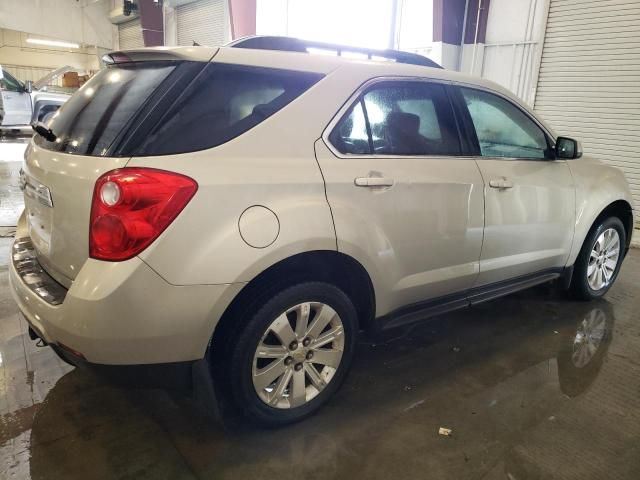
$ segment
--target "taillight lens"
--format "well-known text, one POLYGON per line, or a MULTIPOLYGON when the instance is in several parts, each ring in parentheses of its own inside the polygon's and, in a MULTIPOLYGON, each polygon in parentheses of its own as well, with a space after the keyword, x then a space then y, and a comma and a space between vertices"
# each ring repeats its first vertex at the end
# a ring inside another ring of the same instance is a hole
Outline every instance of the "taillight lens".
POLYGON ((198 185, 193 179, 179 174, 149 168, 123 168, 106 173, 98 179, 94 188, 90 220, 89 253, 92 258, 111 261, 122 261, 137 255, 153 242, 179 214, 197 191, 198 185))

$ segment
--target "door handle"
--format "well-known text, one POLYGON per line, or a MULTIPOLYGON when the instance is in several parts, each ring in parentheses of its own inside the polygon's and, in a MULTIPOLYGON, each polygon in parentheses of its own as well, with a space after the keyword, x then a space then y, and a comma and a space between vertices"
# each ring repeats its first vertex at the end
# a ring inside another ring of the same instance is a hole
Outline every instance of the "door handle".
POLYGON ((393 186, 394 182, 393 179, 380 177, 357 177, 354 181, 354 185, 361 187, 388 187, 393 186))
POLYGON ((514 186, 513 182, 504 177, 496 179, 494 179, 490 180, 489 185, 493 188, 502 189, 506 189, 511 188, 514 186))

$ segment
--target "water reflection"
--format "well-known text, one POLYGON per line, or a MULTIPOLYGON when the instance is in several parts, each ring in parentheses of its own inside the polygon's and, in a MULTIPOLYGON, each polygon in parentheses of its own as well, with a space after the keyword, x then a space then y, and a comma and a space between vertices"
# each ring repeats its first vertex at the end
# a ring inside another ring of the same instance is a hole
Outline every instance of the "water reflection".
POLYGON ((529 433, 543 427, 562 405, 589 393, 601 372, 613 335, 614 311, 608 302, 569 303, 533 291, 442 317, 415 327, 387 333, 380 342, 361 341, 351 376, 333 401, 317 415, 297 425, 278 430, 260 430, 230 422, 225 427, 206 423, 189 398, 175 392, 118 389, 85 371, 74 370, 57 381, 34 416, 30 439, 30 478, 159 478, 388 478, 432 472, 434 478, 477 478, 496 469, 513 478, 537 478, 540 459, 521 454, 521 446, 529 440, 529 433), (453 437, 444 440, 435 433, 439 425, 453 428, 453 437))
POLYGON ((607 312, 609 304, 603 303, 602 305, 590 308, 578 322, 572 342, 567 342, 558 354, 558 370, 560 389, 568 396, 575 397, 585 392, 593 382, 600 371, 613 335, 613 314, 607 312))

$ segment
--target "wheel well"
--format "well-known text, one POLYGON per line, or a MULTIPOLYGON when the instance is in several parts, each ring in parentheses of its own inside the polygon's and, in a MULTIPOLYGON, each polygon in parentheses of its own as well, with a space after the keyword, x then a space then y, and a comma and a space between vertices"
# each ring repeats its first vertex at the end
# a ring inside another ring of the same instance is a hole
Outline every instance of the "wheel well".
POLYGON ((594 221, 592 228, 597 225, 606 218, 613 217, 618 217, 624 225, 626 238, 626 247, 629 248, 633 231, 633 216, 631 204, 623 200, 618 200, 607 206, 598 216, 594 221))
POLYGON ((332 284, 343 290, 352 301, 357 311, 360 329, 367 329, 372 325, 375 314, 375 296, 371 279, 362 265, 350 256, 334 251, 313 251, 292 256, 273 265, 249 282, 234 299, 221 318, 213 334, 212 345, 222 344, 242 326, 242 322, 234 321, 250 311, 254 306, 263 302, 278 291, 287 286, 306 281, 324 281, 332 284))

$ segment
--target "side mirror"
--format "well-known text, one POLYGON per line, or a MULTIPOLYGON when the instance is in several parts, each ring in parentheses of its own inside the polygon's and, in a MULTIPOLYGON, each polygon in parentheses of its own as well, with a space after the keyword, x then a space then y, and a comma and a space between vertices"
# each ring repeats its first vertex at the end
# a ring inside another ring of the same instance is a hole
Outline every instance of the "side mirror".
POLYGON ((576 159, 580 158, 583 154, 581 144, 576 140, 566 137, 558 137, 556 141, 555 150, 555 155, 557 159, 576 159))
POLYGON ((33 81, 29 80, 28 79, 25 83, 25 92, 28 93, 32 93, 33 89, 33 81))

